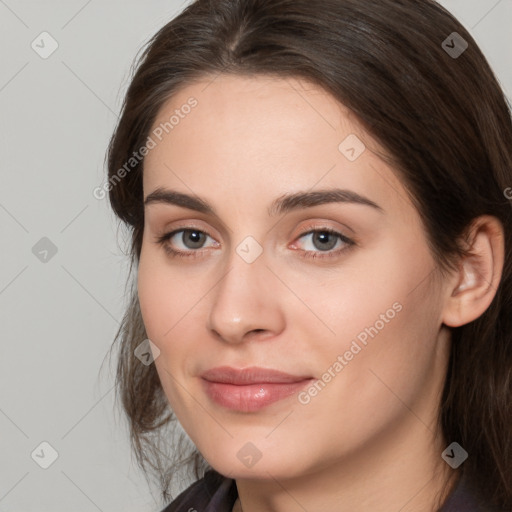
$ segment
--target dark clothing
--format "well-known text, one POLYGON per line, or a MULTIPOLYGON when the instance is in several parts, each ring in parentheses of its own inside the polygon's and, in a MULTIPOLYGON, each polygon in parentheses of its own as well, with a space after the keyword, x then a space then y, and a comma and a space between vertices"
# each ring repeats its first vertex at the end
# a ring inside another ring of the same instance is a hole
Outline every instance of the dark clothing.
POLYGON ((238 496, 235 480, 227 478, 212 470, 206 472, 204 477, 194 483, 186 489, 169 505, 161 512, 195 512, 214 512, 231 512, 234 504, 238 496))
MULTIPOLYGON (((231 512, 238 495, 235 480, 227 478, 213 470, 208 470, 202 479, 198 480, 186 489, 170 504, 162 512, 231 512)), ((456 485, 438 512, 500 512, 481 503, 465 482, 464 478, 460 478, 456 485)))

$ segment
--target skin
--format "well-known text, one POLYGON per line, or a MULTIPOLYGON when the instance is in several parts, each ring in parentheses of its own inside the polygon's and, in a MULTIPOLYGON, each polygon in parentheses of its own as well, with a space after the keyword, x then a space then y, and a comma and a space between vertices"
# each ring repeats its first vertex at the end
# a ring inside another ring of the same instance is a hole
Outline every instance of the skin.
POLYGON ((490 304, 501 275, 504 249, 500 224, 492 217, 480 217, 472 230, 476 258, 461 263, 460 270, 441 279, 427 245, 421 220, 394 171, 374 154, 380 149, 346 109, 320 88, 301 80, 223 75, 189 84, 163 106, 152 127, 164 122, 193 95, 199 104, 145 156, 143 183, 144 197, 160 187, 198 196, 214 207, 216 216, 156 201, 145 206, 144 235, 138 273, 139 300, 147 334, 160 351, 155 364, 168 401, 186 432, 213 468, 236 481, 240 499, 233 510, 255 511, 432 511, 448 495, 458 474, 439 456, 453 440, 444 440, 437 427, 437 415, 450 347, 449 326, 462 325, 480 316, 490 304), (398 302, 402 309, 305 405, 296 395, 251 413, 229 410, 211 401, 202 389, 200 373, 221 364, 235 367, 260 366, 320 379, 358 336, 398 302), (333 188, 351 189, 377 203, 382 211, 357 203, 327 203, 270 217, 266 209, 274 199, 293 192, 327 190, 333 188), (166 244, 198 257, 170 257, 156 237, 182 228, 197 229, 207 234, 200 249, 181 233, 166 244), (331 228, 357 243, 350 248, 334 235, 335 247, 326 251, 306 232, 331 228), (365 143, 367 149, 352 162, 337 147, 351 133, 365 143), (249 264, 235 250, 248 235, 256 239, 264 252, 249 264), (250 441, 260 452, 261 459, 249 469, 236 455, 250 441), (332 257, 303 258, 306 252, 332 257))

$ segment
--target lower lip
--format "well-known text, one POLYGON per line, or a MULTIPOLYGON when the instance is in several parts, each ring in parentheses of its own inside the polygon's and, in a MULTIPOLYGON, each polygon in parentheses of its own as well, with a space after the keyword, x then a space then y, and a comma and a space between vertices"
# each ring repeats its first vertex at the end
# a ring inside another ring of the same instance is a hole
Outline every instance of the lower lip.
POLYGON ((282 383, 265 383, 245 385, 238 385, 207 381, 202 379, 205 390, 210 399, 216 403, 226 408, 243 412, 253 412, 263 408, 271 404, 284 399, 298 392, 315 379, 308 379, 296 382, 282 383))

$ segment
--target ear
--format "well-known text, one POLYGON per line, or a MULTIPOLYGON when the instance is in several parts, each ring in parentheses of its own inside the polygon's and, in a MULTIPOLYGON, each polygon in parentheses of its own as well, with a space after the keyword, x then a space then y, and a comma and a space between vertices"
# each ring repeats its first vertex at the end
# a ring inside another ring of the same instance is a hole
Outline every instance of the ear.
POLYGON ((467 232, 467 247, 471 254, 461 260, 459 270, 449 282, 442 319, 444 324, 451 327, 458 327, 471 322, 481 316, 490 305, 495 295, 501 279, 504 262, 504 231, 501 223, 496 217, 485 215, 474 220, 467 232))

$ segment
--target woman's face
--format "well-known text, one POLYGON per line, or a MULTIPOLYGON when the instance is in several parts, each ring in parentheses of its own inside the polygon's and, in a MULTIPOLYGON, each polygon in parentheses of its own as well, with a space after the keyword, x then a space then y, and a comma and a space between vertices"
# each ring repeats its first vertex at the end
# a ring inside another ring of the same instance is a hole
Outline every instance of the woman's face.
POLYGON ((165 394, 180 423, 208 462, 217 470, 234 478, 303 475, 337 463, 372 464, 391 449, 430 446, 446 367, 449 344, 447 328, 441 326, 445 291, 436 276, 419 215, 393 171, 372 152, 378 148, 344 107, 318 87, 299 80, 224 75, 187 86, 165 104, 154 123, 144 169, 145 226, 137 281, 140 303, 148 337, 160 351, 155 363, 165 394), (154 194, 155 190, 168 191, 167 200, 154 194), (161 244, 158 237, 174 232, 161 244), (289 375, 270 374, 269 369, 289 375))

